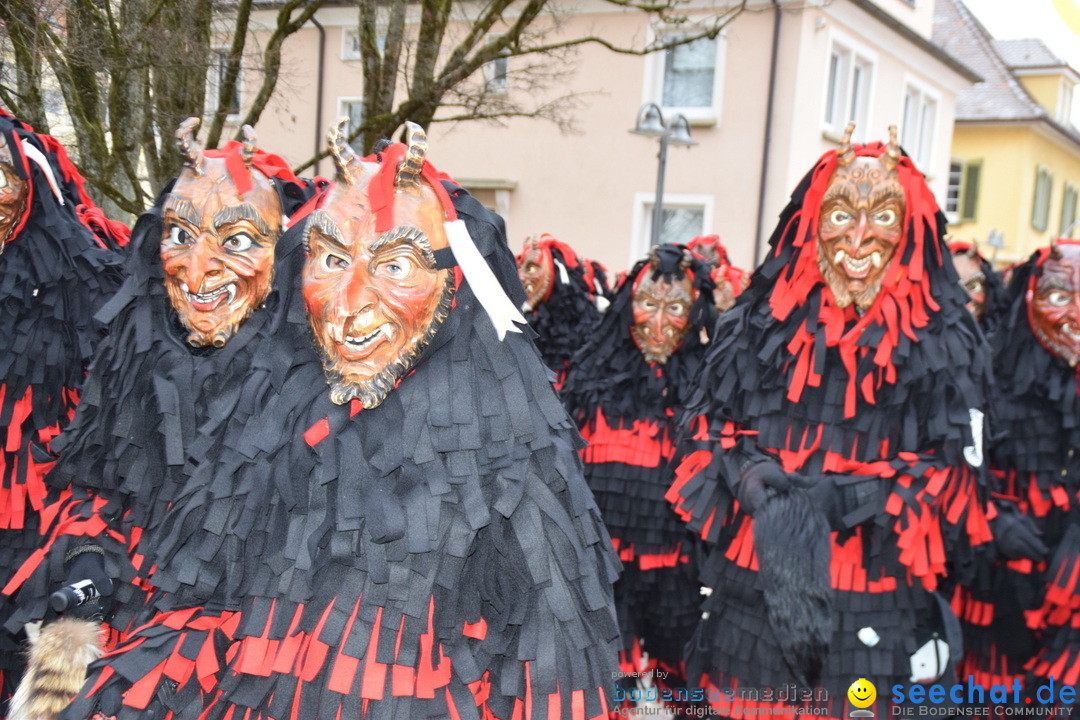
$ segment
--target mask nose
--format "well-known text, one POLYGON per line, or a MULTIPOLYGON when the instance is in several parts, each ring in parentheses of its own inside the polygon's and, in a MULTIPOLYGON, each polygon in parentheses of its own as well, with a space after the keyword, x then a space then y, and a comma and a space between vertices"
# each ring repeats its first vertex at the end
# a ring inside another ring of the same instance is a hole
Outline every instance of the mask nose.
POLYGON ((212 247, 213 239, 204 237, 200 237, 195 243, 189 255, 186 271, 186 282, 190 292, 200 292, 207 277, 214 277, 220 273, 223 266, 220 259, 215 254, 212 247))

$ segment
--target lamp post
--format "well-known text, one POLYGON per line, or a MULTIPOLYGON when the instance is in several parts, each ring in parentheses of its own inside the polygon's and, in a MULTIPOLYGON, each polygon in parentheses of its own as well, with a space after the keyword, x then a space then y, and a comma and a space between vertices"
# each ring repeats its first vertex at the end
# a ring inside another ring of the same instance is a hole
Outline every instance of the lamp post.
POLYGON ((690 135, 689 121, 681 112, 665 122, 660 107, 655 103, 649 102, 642 105, 638 112, 634 130, 630 130, 631 133, 659 139, 658 168, 656 190, 652 218, 651 245, 656 245, 660 241, 662 222, 664 183, 668 144, 685 147, 689 147, 698 144, 690 135))

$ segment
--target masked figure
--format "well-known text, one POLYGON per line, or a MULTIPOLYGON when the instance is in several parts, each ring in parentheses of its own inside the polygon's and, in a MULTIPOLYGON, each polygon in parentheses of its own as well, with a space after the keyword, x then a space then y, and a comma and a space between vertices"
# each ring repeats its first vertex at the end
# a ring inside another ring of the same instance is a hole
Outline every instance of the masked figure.
POLYGON ((211 401, 190 446, 181 447, 172 501, 139 537, 145 600, 136 593, 114 611, 128 613, 136 629, 91 668, 90 680, 61 718, 184 719, 484 718, 602 716, 615 657, 616 629, 609 592, 617 564, 573 455, 580 442, 548 381, 536 349, 514 324, 522 297, 501 222, 425 162, 423 133, 410 124, 408 144, 394 143, 368 159, 357 158, 343 141, 344 124, 331 137, 339 177, 317 207, 280 239, 271 293, 221 350, 245 369, 211 401))
MULTIPOLYGON (((56 139, 35 133, 32 128, 0 110, 0 439, 0 548, 0 575, 11 576, 40 542, 39 528, 50 513, 44 476, 50 464, 39 455, 67 425, 78 401, 86 366, 103 329, 92 317, 120 284, 120 247, 127 241, 127 227, 106 221, 83 190, 83 181, 56 139)), ((0 631, 0 707, 5 707, 25 663, 20 625, 12 624, 8 632, 0 631)), ((0 596, 0 623, 14 609, 0 596)))
POLYGON ((239 396, 249 375, 259 376, 266 359, 255 355, 257 339, 273 333, 275 296, 270 292, 273 249, 284 216, 294 214, 313 189, 294 178, 280 158, 256 150, 250 129, 245 143, 233 142, 221 150, 203 150, 194 142, 191 120, 178 133, 187 164, 134 227, 124 283, 98 316, 109 328, 83 390, 79 412, 51 450, 62 457, 46 478, 53 491, 64 498, 46 535, 47 543, 6 586, 4 593, 18 592, 18 611, 6 627, 44 617, 46 622, 35 650, 41 649, 41 672, 26 675, 24 711, 32 718, 49 698, 50 668, 69 667, 77 691, 86 667, 72 660, 93 652, 72 642, 53 641, 78 623, 106 618, 112 644, 134 622, 141 621, 151 562, 143 564, 161 534, 184 532, 183 523, 167 513, 178 501, 192 472, 220 454, 220 429, 226 422, 251 416, 246 404, 258 399, 239 396), (55 623, 46 601, 55 589, 85 579, 93 580, 102 597, 66 611, 63 623, 55 623), (255 266, 265 287, 256 290, 255 266))
POLYGON ((546 233, 527 240, 517 259, 519 277, 525 289, 526 299, 522 309, 531 327, 538 335, 537 343, 546 364, 556 373, 556 388, 561 387, 573 355, 586 341, 590 332, 600 320, 601 314, 597 304, 598 299, 606 303, 611 299, 606 283, 606 273, 598 263, 580 257, 568 246, 546 233))
POLYGON ((1033 563, 1006 546, 997 562, 980 568, 980 576, 959 591, 956 604, 969 628, 964 670, 981 682, 1010 683, 1018 677, 1029 692, 1053 678, 1056 687, 1076 687, 1080 676, 1080 516, 1080 460, 1075 456, 1080 443, 1080 399, 1077 370, 1080 353, 1080 240, 1059 239, 1013 270, 999 327, 992 339, 997 387, 993 405, 1001 438, 991 450, 996 494, 1014 499, 1023 515, 1009 518, 1011 522, 1034 521, 1049 552, 1033 563))
POLYGON ((949 246, 961 285, 969 295, 968 309, 977 319, 986 334, 992 334, 1000 314, 1003 310, 1004 283, 1001 276, 981 254, 976 243, 963 241, 952 241, 949 246))
POLYGON ((955 621, 936 591, 955 563, 962 564, 991 538, 982 491, 982 420, 990 374, 984 342, 945 254, 944 220, 922 175, 899 151, 893 127, 889 144, 851 145, 849 128, 840 150, 825 153, 796 189, 771 238, 771 252, 734 308, 723 315, 690 401, 669 498, 710 547, 702 579, 712 589, 688 652, 691 678, 708 690, 797 686, 787 697, 712 694, 717 710, 804 702, 833 717, 847 717, 845 698, 853 679, 864 678, 878 687, 877 702, 870 710, 885 718, 892 694, 881 689, 915 681, 952 683, 948 651, 956 652, 955 621))
POLYGON ((722 313, 733 306, 737 297, 749 285, 749 274, 731 264, 726 247, 722 244, 718 235, 695 236, 688 244, 689 248, 704 259, 711 269, 713 280, 716 286, 714 292, 717 311, 722 313))
POLYGON ((715 320, 708 267, 684 246, 666 245, 655 248, 650 257, 637 263, 625 277, 602 321, 577 357, 563 389, 564 401, 590 444, 582 453, 585 472, 624 566, 624 574, 616 585, 616 599, 624 643, 621 662, 624 673, 663 670, 671 687, 684 687, 682 667, 683 647, 700 611, 696 542, 663 498, 669 483, 667 464, 673 453, 674 419, 693 387, 691 380, 705 353, 700 330, 715 320))

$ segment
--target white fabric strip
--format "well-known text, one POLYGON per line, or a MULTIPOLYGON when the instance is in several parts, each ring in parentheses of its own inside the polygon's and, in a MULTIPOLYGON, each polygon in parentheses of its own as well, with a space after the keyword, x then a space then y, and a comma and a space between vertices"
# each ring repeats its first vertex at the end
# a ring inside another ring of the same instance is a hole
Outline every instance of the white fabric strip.
POLYGON ((21 144, 25 155, 39 165, 44 173, 59 203, 64 206, 64 201, 48 160, 43 153, 31 144, 23 140, 21 144))
POLYGON ((510 300, 485 260, 476 247, 463 221, 459 219, 451 222, 444 223, 447 236, 456 260, 474 293, 486 311, 494 326, 500 341, 504 339, 507 332, 522 332, 514 323, 526 325, 527 321, 510 300))

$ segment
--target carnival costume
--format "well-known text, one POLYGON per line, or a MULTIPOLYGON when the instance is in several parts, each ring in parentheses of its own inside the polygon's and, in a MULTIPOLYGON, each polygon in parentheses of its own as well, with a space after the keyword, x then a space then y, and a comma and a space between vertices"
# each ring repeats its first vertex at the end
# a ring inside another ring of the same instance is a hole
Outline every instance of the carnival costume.
POLYGON ((674 688, 683 688, 683 647, 700 614, 697 539, 687 531, 663 496, 671 482, 667 465, 674 451, 675 417, 693 388, 692 380, 706 352, 699 331, 716 320, 708 267, 683 245, 661 245, 631 269, 615 293, 614 299, 589 341, 574 358, 563 392, 564 401, 589 444, 582 453, 586 476, 625 569, 614 590, 624 643, 621 664, 624 673, 654 674, 659 666, 674 688), (642 652, 648 653, 648 664, 643 664, 642 652))
POLYGON ((978 577, 959 591, 956 606, 969 628, 964 671, 986 685, 1009 684, 1019 677, 1028 693, 1054 677, 1055 691, 1063 685, 1076 687, 1080 673, 1080 463, 1080 387, 1076 371, 1080 355, 1080 242, 1061 238, 1013 270, 998 328, 992 339, 997 385, 993 403, 997 440, 990 451, 996 493, 1016 504, 1037 526, 1049 554, 1035 562, 1026 557, 1001 557, 997 563, 982 567, 978 577))
MULTIPOLYGON (((192 386, 214 385, 196 414, 177 387, 159 377, 150 390, 179 408, 175 416, 154 412, 156 419, 195 430, 185 443, 166 444, 149 473, 172 471, 172 501, 138 539, 147 596, 133 590, 121 608, 135 629, 91 668, 91 677, 63 718, 255 719, 596 717, 604 713, 617 633, 609 593, 617 566, 574 454, 579 440, 553 392, 534 346, 504 317, 497 332, 480 302, 509 290, 519 305, 523 298, 500 220, 423 161, 423 133, 410 125, 409 145, 392 144, 376 157, 358 159, 344 142, 340 125, 331 140, 340 175, 329 197, 278 242, 274 290, 219 352, 231 356, 219 367, 196 365, 192 386), (398 301, 418 311, 359 335, 357 329, 398 301), (399 334, 408 320, 429 319, 419 336, 399 334), (445 214, 447 231, 468 246, 439 247, 445 214), (422 287, 439 291, 408 295, 422 287)), ((90 521, 111 549, 115 523, 138 487, 121 485, 93 490, 102 500, 90 521)))
POLYGON ((603 267, 599 263, 580 257, 566 244, 546 233, 527 240, 517 259, 519 274, 527 295, 522 310, 531 328, 538 334, 537 345, 546 364, 555 372, 557 389, 562 384, 574 353, 585 343, 602 315, 596 301, 609 302, 611 294, 603 267))
POLYGON ((718 312, 724 312, 733 306, 737 297, 749 285, 749 273, 731 263, 726 247, 722 244, 719 235, 702 235, 693 237, 687 246, 694 252, 703 258, 711 268, 715 287, 714 293, 718 312))
POLYGON ((960 282, 971 298, 967 306, 979 322, 983 330, 988 336, 992 334, 1005 308, 1005 286, 1001 275, 981 253, 977 243, 959 240, 949 242, 949 246, 960 282))
POLYGON ((864 678, 878 686, 877 717, 885 717, 893 684, 949 678, 941 660, 947 646, 957 653, 956 622, 934 591, 954 565, 965 566, 990 535, 981 488, 983 462, 980 425, 990 377, 988 355, 942 241, 944 220, 922 175, 899 150, 892 127, 890 144, 851 145, 849 127, 840 150, 825 153, 795 190, 770 241, 771 251, 732 310, 721 316, 716 336, 688 405, 687 430, 680 444, 670 499, 710 547, 703 579, 712 590, 688 653, 691 676, 720 710, 782 701, 809 702, 833 716, 844 717, 844 694, 855 679, 864 678), (795 685, 787 698, 752 693, 795 685))
MULTIPOLYGON (((87 363, 104 329, 92 316, 120 284, 121 247, 127 242, 127 228, 104 217, 85 192, 82 180, 60 143, 52 137, 35 133, 32 128, 0 110, 0 574, 6 577, 14 573, 41 542, 39 528, 50 520, 44 477, 50 462, 39 454, 66 427, 78 401, 87 363)), ((0 635, 0 709, 8 701, 24 663, 21 627, 14 624, 0 635)), ((13 611, 10 603, 0 595, 0 623, 13 611)))

